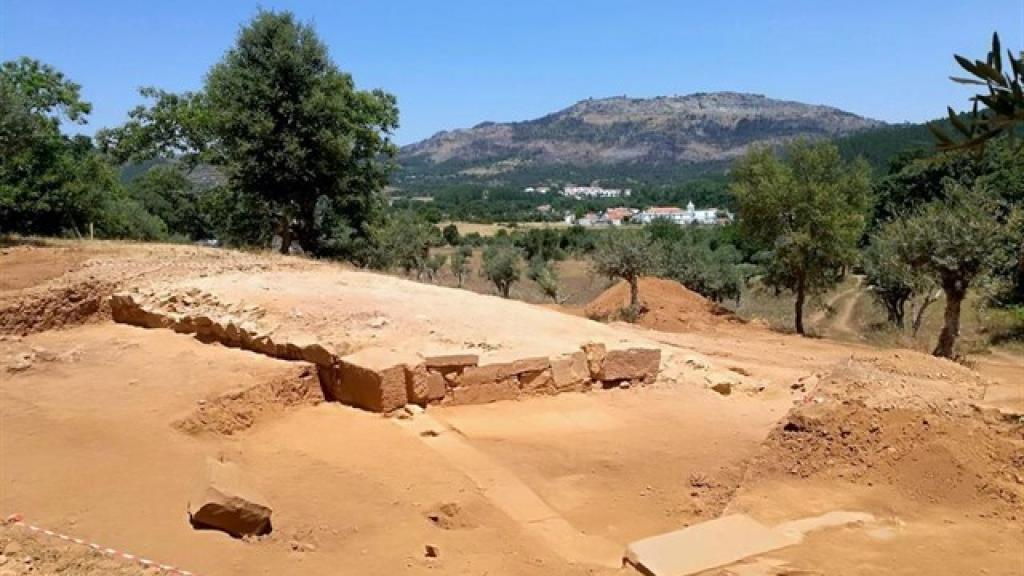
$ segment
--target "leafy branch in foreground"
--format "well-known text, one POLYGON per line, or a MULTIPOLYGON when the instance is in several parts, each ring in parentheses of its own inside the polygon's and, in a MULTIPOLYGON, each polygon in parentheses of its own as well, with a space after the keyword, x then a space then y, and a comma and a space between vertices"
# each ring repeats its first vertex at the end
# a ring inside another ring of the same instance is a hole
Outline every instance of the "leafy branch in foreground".
POLYGON ((949 121, 959 135, 951 135, 934 123, 927 126, 938 141, 940 150, 948 150, 981 148, 990 140, 1004 133, 1012 133, 1018 125, 1024 124, 1024 51, 1016 58, 1011 50, 1006 51, 1009 72, 1003 72, 1002 51, 998 34, 993 34, 992 47, 985 60, 971 60, 959 55, 954 56, 959 65, 973 77, 952 77, 953 82, 986 87, 988 92, 975 95, 971 99, 974 103, 972 111, 965 122, 951 107, 947 108, 949 121), (985 107, 979 111, 979 104, 985 107))

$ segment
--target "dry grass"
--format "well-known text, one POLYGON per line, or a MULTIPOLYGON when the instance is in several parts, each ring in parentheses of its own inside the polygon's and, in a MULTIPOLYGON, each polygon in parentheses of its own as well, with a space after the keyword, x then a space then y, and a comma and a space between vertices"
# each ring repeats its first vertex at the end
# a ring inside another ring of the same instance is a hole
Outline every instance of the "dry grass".
POLYGON ((445 221, 438 224, 442 228, 450 224, 454 224, 461 235, 469 234, 474 232, 486 237, 496 235, 500 229, 510 233, 516 230, 554 228, 555 229, 564 229, 570 226, 563 222, 527 222, 517 223, 513 226, 502 224, 488 224, 459 221, 449 222, 445 221))

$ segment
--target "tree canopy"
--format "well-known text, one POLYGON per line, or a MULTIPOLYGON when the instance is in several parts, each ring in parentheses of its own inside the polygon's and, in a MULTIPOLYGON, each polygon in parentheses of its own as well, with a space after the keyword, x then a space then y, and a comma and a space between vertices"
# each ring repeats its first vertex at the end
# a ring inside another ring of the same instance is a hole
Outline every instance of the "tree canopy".
POLYGON ((845 162, 833 144, 798 141, 787 146, 781 158, 768 148, 753 149, 733 169, 732 189, 739 205, 740 230, 746 241, 768 254, 765 282, 769 285, 795 292, 795 326, 798 333, 804 334, 803 309, 807 295, 821 292, 837 283, 845 269, 856 261, 858 242, 865 227, 870 201, 870 168, 862 161, 845 162))
POLYGON ((124 126, 97 134, 102 148, 121 160, 163 156, 215 163, 224 169, 233 193, 251 202, 263 203, 273 212, 282 252, 287 252, 294 237, 307 252, 319 253, 325 237, 317 211, 330 210, 336 213, 331 225, 348 227, 350 236, 368 237, 367 222, 378 213, 396 147, 389 140, 390 132, 397 127, 398 114, 395 97, 381 91, 358 91, 351 76, 338 68, 311 26, 298 22, 291 13, 262 11, 240 31, 235 44, 209 72, 201 92, 174 94, 149 87, 141 94, 153 100, 152 106, 135 108, 124 126))

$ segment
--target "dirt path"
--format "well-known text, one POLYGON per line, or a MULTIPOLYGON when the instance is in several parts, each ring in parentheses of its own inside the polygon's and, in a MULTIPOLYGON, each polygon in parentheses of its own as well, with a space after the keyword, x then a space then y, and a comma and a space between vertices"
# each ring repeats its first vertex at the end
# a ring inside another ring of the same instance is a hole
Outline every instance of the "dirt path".
POLYGON ((826 302, 825 307, 815 313, 811 322, 819 333, 833 337, 839 337, 843 339, 857 339, 857 332, 852 323, 854 308, 860 296, 863 277, 857 276, 855 285, 840 292, 833 294, 826 302), (836 314, 830 318, 827 312, 831 309, 836 309, 836 314))

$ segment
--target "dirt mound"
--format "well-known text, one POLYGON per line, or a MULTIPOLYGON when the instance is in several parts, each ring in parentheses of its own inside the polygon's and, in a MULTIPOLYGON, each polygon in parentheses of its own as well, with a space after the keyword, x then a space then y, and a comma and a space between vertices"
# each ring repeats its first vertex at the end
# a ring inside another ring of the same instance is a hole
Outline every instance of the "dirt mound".
MULTIPOLYGON (((696 328, 704 328, 726 323, 738 323, 742 321, 729 311, 672 280, 647 277, 640 279, 639 290, 642 312, 636 323, 647 328, 663 331, 687 331, 696 328)), ((630 297, 629 285, 624 281, 619 281, 588 304, 585 309, 586 317, 603 320, 613 320, 618 318, 622 310, 629 305, 630 297)))
POLYGON ((951 380, 922 380, 906 377, 895 378, 882 368, 887 363, 851 360, 822 375, 801 404, 792 409, 768 437, 748 472, 747 479, 755 479, 773 473, 802 477, 827 477, 870 486, 885 485, 900 491, 909 501, 982 511, 986 515, 1019 519, 1024 511, 1024 425, 986 423, 972 408, 972 402, 980 396, 981 386, 965 373, 950 368, 951 380))

